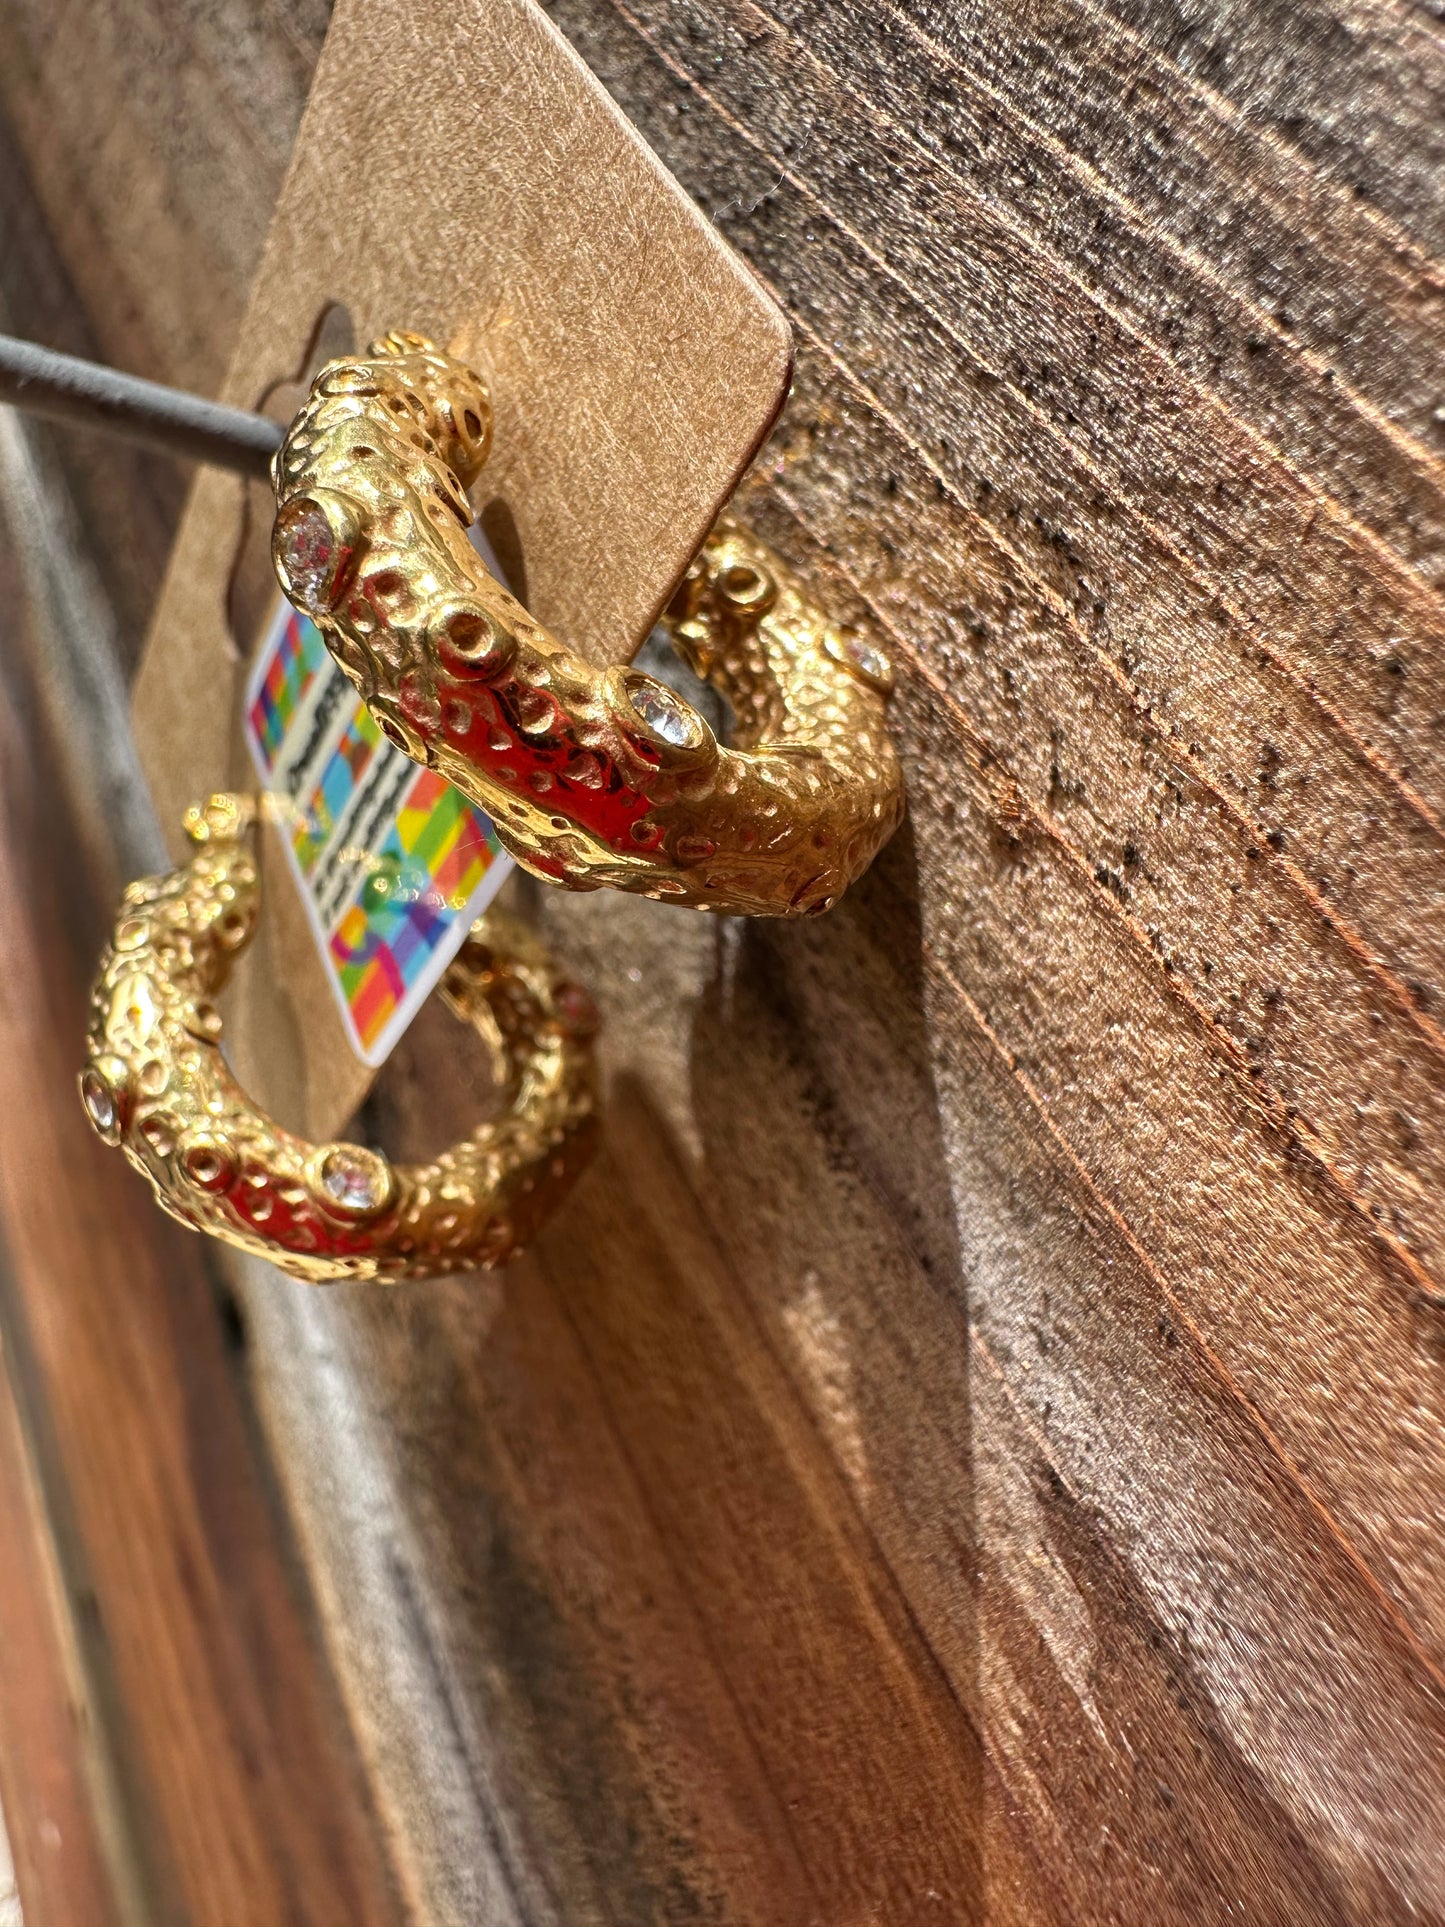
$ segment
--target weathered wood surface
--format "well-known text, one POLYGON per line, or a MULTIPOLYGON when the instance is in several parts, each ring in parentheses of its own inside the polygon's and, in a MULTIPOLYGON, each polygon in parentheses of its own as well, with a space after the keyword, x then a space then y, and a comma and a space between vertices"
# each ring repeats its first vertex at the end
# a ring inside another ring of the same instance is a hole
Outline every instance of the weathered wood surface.
MULTIPOLYGON (((47 664, 81 662, 85 635, 67 620, 75 578, 52 603, 42 574, 18 576, 8 552, 0 563, 0 592, 25 621, 7 623, 0 694, 0 1117, 0 1319, 8 1393, 0 1415, 0 1528, 6 1533, 0 1603, 0 1776, 26 1918, 36 1923, 124 1921, 388 1921, 396 1905, 331 1679, 235 1366, 233 1324, 203 1245, 161 1217, 95 1140, 74 1101, 74 1039, 83 1032, 90 963, 116 883, 104 839, 128 828, 122 811, 100 819, 95 767, 80 773, 52 730, 86 726, 81 677, 56 701, 43 682, 47 664), (91 792, 73 808, 62 779, 71 774, 91 792)), ((29 560, 68 570, 76 559, 9 446, 18 431, 0 421, 0 474, 38 545, 29 560)))
MULTIPOLYGON (((102 1927, 102 1923, 395 1922, 399 1905, 236 1356, 236 1315, 202 1244, 160 1216, 93 1138, 74 1103, 75 1056, 94 957, 124 872, 157 848, 125 736, 122 660, 132 659, 186 479, 162 462, 101 441, 28 438, 8 413, 0 421, 0 1168, 0 1339, 6 1376, 0 1418, 0 1785, 28 1927, 102 1927), (76 502, 42 458, 46 447, 63 451, 76 502)), ((153 369, 117 265, 143 285, 146 224, 107 235, 86 207, 137 215, 123 176, 104 176, 106 114, 119 144, 135 149, 153 191, 167 187, 160 123, 175 104, 135 93, 155 41, 142 35, 112 69, 85 35, 121 24, 94 11, 63 34, 47 9, 0 13, 0 75, 9 119, 0 131, 0 325, 153 369), (30 47, 51 40, 52 81, 27 63, 30 47), (53 202, 38 195, 43 167, 63 169, 53 202), (92 276, 96 305, 80 295, 70 270, 92 276), (44 124, 32 144, 17 131, 38 111, 44 124), (94 83, 77 93, 76 62, 94 83)), ((151 206, 156 245, 177 239, 151 206)))
MULTIPOLYGON (((791 308, 801 347, 795 398, 746 506, 831 592, 868 603, 898 652, 911 824, 840 910, 808 929, 714 925, 619 899, 537 899, 555 940, 595 983, 609 1024, 606 1152, 535 1254, 501 1281, 313 1295, 254 1270, 238 1280, 251 1388, 390 1872, 418 1921, 1369 1922, 1445 1919, 1445 1029, 1445 671, 1445 280, 1445 47, 1437 20, 1404 4, 1048 0, 978 6, 555 0, 550 10, 652 143, 791 308)), ((320 24, 258 7, 81 9, 58 35, 39 0, 0 6, 0 100, 59 289, 32 328, 165 377, 213 383, 235 323, 320 24)), ((223 1329, 200 1280, 113 1178, 143 1323, 194 1413, 184 1448, 143 1399, 75 1420, 62 1494, 131 1460, 206 1452, 202 1536, 254 1472, 213 1373, 223 1329)), ((155 464, 89 539, 131 656, 177 495, 155 464)), ((391 1143, 438 1142, 472 1096, 443 1020, 424 1022, 374 1103, 391 1143)), ((15 1295, 86 1322, 117 1255, 86 1260, 74 1253, 15 1295)), ((221 1759, 189 1788, 197 1842, 267 1810, 221 1759)), ((96 1714, 111 1744, 136 1743, 168 1676, 137 1665, 96 1714)), ((352 1798, 347 1759, 329 1754, 294 1829, 352 1798)), ((112 1483, 101 1539, 143 1529, 143 1482, 112 1483)), ((177 1597, 125 1602, 137 1568, 115 1565, 113 1610, 169 1626, 177 1597)), ((75 1411, 58 1353, 33 1375, 40 1408, 75 1411)), ((309 1677, 320 1735, 329 1685, 297 1634, 285 1678, 309 1677)), ((95 905, 46 940, 78 972, 95 905)), ((60 1069, 26 1085, 29 1127, 60 1069)), ((188 1888, 176 1916, 224 1917, 188 1888)), ((37 286, 6 259, 6 300, 37 286)), ((144 1814, 168 1843, 179 1806, 144 1814)))

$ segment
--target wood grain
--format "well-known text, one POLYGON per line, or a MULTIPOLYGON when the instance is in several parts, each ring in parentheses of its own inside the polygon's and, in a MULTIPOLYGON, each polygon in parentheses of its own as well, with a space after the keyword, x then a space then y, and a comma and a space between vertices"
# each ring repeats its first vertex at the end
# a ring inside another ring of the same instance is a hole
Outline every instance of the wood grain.
MULTIPOLYGON (((7 1368, 28 1421, 34 1469, 67 1599, 56 1633, 73 1617, 85 1723, 100 1730, 54 1749, 74 1781, 92 1749, 90 1822, 114 1883, 116 1914, 94 1912, 98 1871, 86 1891, 62 1890, 27 1862, 16 1865, 26 1917, 47 1920, 386 1920, 391 1904, 384 1867, 372 1843, 366 1799, 344 1741, 326 1668, 288 1566, 287 1541, 234 1372, 234 1343, 201 1246, 161 1218, 116 1161, 103 1155, 73 1099, 73 1042, 84 1022, 89 956, 97 940, 83 823, 46 779, 63 761, 47 743, 47 695, 15 673, 26 661, 79 644, 36 600, 39 635, 15 635, 0 717, 5 748, 0 890, 8 909, 0 939, 0 1112, 9 1122, 0 1180, 4 1235, 0 1314, 7 1368)), ((20 1838, 43 1816, 45 1755, 36 1747, 23 1778, 10 1766, 3 1792, 20 1807, 20 1838)), ((80 1836, 66 1864, 79 1885, 88 1843, 80 1836)), ((44 1654, 10 1653, 17 1670, 44 1654)))
MULTIPOLYGON (((744 490, 747 514, 835 599, 865 605, 893 636, 912 818, 867 879, 828 919, 802 930, 709 924, 620 899, 531 896, 555 943, 597 988, 608 1024, 604 1158, 532 1256, 504 1279, 310 1297, 255 1268, 237 1277, 251 1392, 385 1852, 411 1918, 535 1922, 1385 1922, 1445 1919, 1445 1312, 1445 691, 1445 468, 1440 23, 1402 0, 880 3, 863 17, 837 0, 552 0, 549 11, 659 153, 789 307, 801 352, 789 413, 744 490)), ((49 213, 35 231, 78 291, 54 310, 151 373, 215 379, 244 295, 239 260, 264 225, 263 168, 247 175, 194 302, 165 280, 214 178, 238 167, 233 122, 204 114, 155 149, 148 200, 109 209, 40 8, 7 0, 0 28, 8 134, 49 213)), ((296 99, 306 59, 269 13, 236 0, 198 78, 178 55, 110 108, 123 161, 187 98, 296 99)), ((426 1016, 366 1116, 394 1148, 434 1149, 478 1087, 426 1016)), ((113 548, 122 525, 89 532, 127 646, 136 582, 113 548)), ((120 0, 76 28, 99 46, 120 0)))
POLYGON ((0 1589, 0 1730, 6 1743, 0 1753, 0 1806, 14 1836, 0 1841, 0 1902, 9 1898, 11 1865, 19 1863, 14 1892, 24 1889, 33 1919, 61 1921, 106 1921, 116 1917, 116 1896, 100 1837, 96 1780, 85 1731, 85 1707, 76 1636, 12 1386, 8 1370, 0 1382, 0 1539, 6 1554, 0 1589))

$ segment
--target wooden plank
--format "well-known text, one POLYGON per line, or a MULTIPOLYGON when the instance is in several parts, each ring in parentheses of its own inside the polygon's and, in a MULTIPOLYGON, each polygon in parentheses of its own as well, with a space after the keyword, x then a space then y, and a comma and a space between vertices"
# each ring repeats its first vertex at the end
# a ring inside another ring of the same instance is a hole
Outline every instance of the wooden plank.
MULTIPOLYGON (((77 819, 45 780, 57 760, 48 746, 45 696, 19 679, 38 655, 79 644, 54 624, 7 650, 0 883, 8 909, 0 939, 0 1112, 8 1121, 0 1185, 6 1263, 0 1315, 8 1362, 33 1420, 38 1476, 51 1511, 61 1573, 87 1624, 80 1661, 112 1768, 92 1825, 123 1839, 125 1900, 156 1920, 387 1920, 392 1905, 363 1795, 338 1728, 326 1672, 289 1574, 285 1542, 235 1378, 234 1352, 200 1244, 160 1216, 124 1167, 97 1143, 74 1099, 74 1064, 98 930, 77 819)), ((36 1821, 43 1782, 19 1782, 20 1834, 36 1821)), ((46 1887, 27 1890, 28 1866, 19 1865, 23 1903, 44 1902, 46 1887)), ((64 726, 84 725, 76 704, 61 713, 64 726)))
POLYGON ((0 1920, 9 1920, 5 1902, 23 1893, 29 1919, 58 1924, 100 1923, 120 1917, 111 1876, 101 1839, 92 1744, 86 1729, 87 1708, 73 1624, 7 1368, 0 1380, 0 1539, 6 1554, 0 1577, 0 1757, 0 1920))

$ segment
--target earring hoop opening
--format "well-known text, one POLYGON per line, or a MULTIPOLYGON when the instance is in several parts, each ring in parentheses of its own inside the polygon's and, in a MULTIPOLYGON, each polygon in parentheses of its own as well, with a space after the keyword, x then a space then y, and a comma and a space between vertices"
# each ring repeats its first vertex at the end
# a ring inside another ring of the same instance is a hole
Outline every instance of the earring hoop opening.
POLYGON ((503 1067, 507 1102, 501 1114, 427 1165, 394 1164, 379 1152, 346 1141, 315 1146, 271 1120, 248 1099, 221 1053, 223 1023, 214 1003, 258 926, 260 879, 249 840, 256 810, 252 799, 220 793, 187 812, 186 827, 197 851, 187 865, 128 886, 93 989, 81 1098, 94 1128, 146 1177, 167 1213, 310 1282, 349 1278, 387 1281, 499 1266, 518 1254, 565 1195, 591 1156, 594 1140, 593 1004, 585 990, 559 976, 535 937, 494 909, 475 926, 441 982, 445 1003, 487 1040, 503 1067))

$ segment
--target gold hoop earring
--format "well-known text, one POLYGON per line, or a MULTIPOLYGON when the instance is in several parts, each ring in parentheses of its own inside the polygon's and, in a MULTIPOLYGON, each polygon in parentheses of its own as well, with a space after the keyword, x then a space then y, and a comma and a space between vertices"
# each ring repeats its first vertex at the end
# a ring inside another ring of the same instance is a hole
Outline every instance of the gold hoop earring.
POLYGON ((644 672, 616 667, 600 671, 563 647, 490 575, 465 536, 472 517, 466 494, 490 447, 491 409, 481 377, 419 336, 391 333, 364 358, 334 361, 321 371, 272 466, 278 507, 272 555, 284 592, 312 618, 386 734, 416 760, 433 766, 490 815, 505 846, 531 873, 575 889, 611 886, 695 907, 764 916, 825 912, 869 864, 902 818, 902 776, 885 721, 893 674, 882 651, 826 621, 776 554, 732 522, 716 528, 663 620, 679 652, 730 700, 737 724, 732 744, 723 747, 696 708, 644 672))
POLYGON ((535 939, 494 911, 477 924, 442 982, 446 1003, 488 1041, 503 1070, 510 1101, 505 1113, 426 1166, 395 1165, 375 1151, 345 1143, 314 1146, 266 1118, 246 1097, 221 1054, 222 1026, 214 1002, 254 932, 259 914, 259 875, 247 842, 255 807, 251 800, 219 794, 188 812, 185 825, 198 850, 188 865, 129 886, 93 990, 82 1100, 96 1131, 148 1178, 162 1207, 182 1222, 251 1252, 304 1280, 407 1278, 501 1265, 517 1254, 566 1193, 591 1154, 593 1134, 592 1004, 585 991, 558 978, 535 939))

